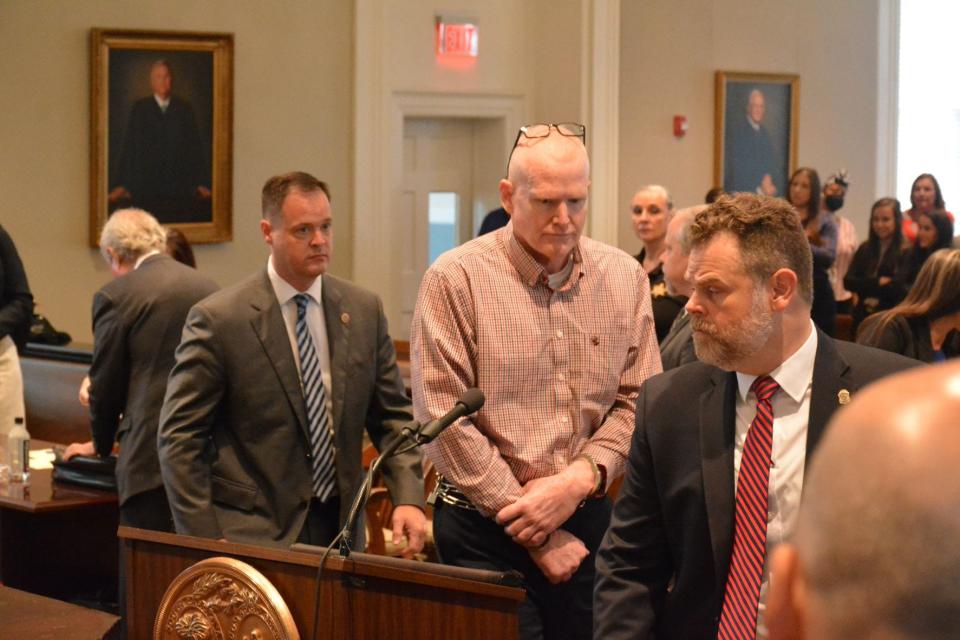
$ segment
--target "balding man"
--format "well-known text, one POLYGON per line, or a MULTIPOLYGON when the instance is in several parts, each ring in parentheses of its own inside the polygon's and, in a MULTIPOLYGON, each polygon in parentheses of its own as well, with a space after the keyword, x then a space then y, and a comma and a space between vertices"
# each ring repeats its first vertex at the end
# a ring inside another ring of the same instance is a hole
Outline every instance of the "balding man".
POLYGON ((688 304, 698 361, 647 380, 637 401, 637 418, 626 478, 597 559, 596 638, 606 640, 649 638, 763 638, 765 596, 771 580, 766 551, 788 537, 795 527, 806 463, 834 410, 867 383, 913 365, 908 359, 832 339, 815 328, 809 316, 812 297, 812 260, 807 241, 793 208, 784 200, 738 193, 720 199, 694 218, 687 276, 694 287, 688 304))
POLYGON ((636 260, 623 252, 583 237, 590 177, 582 125, 536 124, 520 128, 506 178, 500 182, 501 203, 511 215, 510 224, 441 256, 424 275, 411 331, 414 409, 417 420, 426 421, 442 416, 468 387, 479 387, 486 395, 486 406, 473 417, 456 422, 425 450, 443 477, 435 507, 434 532, 442 561, 463 566, 522 572, 529 597, 520 607, 521 638, 590 638, 592 620, 591 589, 594 572, 594 554, 608 522, 611 505, 605 494, 608 483, 621 474, 633 423, 635 397, 643 380, 660 370, 647 279, 636 260))
MULTIPOLYGON (((690 227, 696 213, 706 209, 706 204, 678 210, 668 223, 662 256, 662 270, 665 283, 670 296, 688 299, 692 292, 692 285, 686 278, 690 249, 690 227)), ((671 369, 696 360, 690 321, 691 316, 685 309, 681 309, 666 335, 660 342, 661 361, 664 371, 671 369)))
POLYGON ((773 568, 781 578, 773 584, 769 608, 771 638, 775 640, 836 639, 930 640, 955 637, 960 629, 960 476, 955 469, 960 456, 960 431, 956 420, 960 410, 960 364, 946 364, 915 369, 872 385, 835 417, 811 467, 794 544, 781 546, 774 557, 773 568))

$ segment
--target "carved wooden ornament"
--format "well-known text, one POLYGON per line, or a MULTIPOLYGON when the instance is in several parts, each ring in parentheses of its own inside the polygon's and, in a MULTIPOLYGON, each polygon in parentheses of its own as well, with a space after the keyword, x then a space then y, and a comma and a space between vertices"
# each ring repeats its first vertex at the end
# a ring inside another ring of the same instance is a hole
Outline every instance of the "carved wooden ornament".
POLYGON ((286 603, 271 583, 255 568, 239 560, 223 557, 215 557, 198 562, 184 571, 170 584, 163 597, 154 625, 153 640, 299 640, 300 636, 286 603))

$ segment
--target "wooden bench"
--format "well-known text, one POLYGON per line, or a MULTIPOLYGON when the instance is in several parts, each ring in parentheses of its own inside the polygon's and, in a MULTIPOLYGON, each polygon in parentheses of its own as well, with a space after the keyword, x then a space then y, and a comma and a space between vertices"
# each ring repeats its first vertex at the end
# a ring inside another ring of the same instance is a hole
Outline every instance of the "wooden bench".
POLYGON ((29 343, 21 359, 23 376, 26 416, 26 424, 32 438, 62 444, 88 441, 91 437, 89 413, 87 408, 79 404, 78 393, 83 378, 87 375, 92 357, 92 349, 87 345, 78 344, 58 347, 29 343))

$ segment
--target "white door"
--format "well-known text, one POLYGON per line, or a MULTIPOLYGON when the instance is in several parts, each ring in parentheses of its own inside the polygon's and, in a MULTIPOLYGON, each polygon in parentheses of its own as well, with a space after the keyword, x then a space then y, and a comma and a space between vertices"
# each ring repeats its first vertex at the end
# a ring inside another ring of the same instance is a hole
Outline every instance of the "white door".
POLYGON ((404 122, 402 176, 393 209, 399 223, 395 228, 402 230, 396 240, 394 251, 399 267, 394 276, 401 295, 401 316, 399 324, 391 321, 391 333, 395 339, 407 339, 420 282, 427 267, 442 253, 472 238, 486 212, 500 205, 497 199, 498 163, 502 154, 502 122, 448 118, 406 118, 404 122))

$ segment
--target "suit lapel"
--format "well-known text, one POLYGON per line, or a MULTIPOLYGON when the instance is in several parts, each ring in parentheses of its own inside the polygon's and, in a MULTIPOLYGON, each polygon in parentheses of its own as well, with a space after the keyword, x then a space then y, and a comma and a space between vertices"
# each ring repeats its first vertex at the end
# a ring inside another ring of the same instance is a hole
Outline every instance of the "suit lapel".
POLYGON ((344 312, 341 292, 335 280, 327 276, 323 276, 322 295, 324 313, 330 353, 333 417, 333 432, 338 433, 342 418, 345 393, 347 361, 349 356, 348 345, 350 326, 350 315, 344 312))
POLYGON ((818 344, 813 373, 805 459, 804 466, 808 468, 814 451, 832 415, 840 407, 839 394, 843 389, 852 395, 856 390, 855 383, 850 374, 850 367, 842 357, 834 342, 834 340, 818 329, 818 344))
POLYGON ((250 303, 255 312, 250 322, 283 388, 304 435, 309 439, 304 398, 299 377, 289 338, 280 308, 268 276, 264 271, 261 279, 254 288, 250 303))
POLYGON ((704 496, 715 567, 714 573, 718 591, 722 590, 732 547, 734 504, 734 449, 735 427, 735 395, 737 386, 735 374, 718 370, 713 375, 711 388, 703 393, 700 404, 700 442, 704 496))

